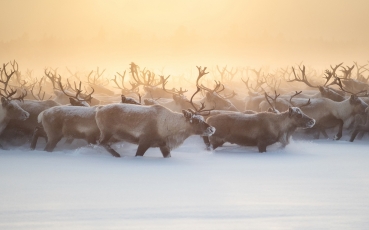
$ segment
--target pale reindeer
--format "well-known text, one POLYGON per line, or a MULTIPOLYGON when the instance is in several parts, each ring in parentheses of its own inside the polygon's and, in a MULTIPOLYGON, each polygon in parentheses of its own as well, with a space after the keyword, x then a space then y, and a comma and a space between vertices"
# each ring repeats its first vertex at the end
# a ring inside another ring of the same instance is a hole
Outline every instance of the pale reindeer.
MULTIPOLYGON (((96 113, 96 121, 101 133, 100 140, 100 144, 106 148, 113 156, 120 157, 120 154, 115 151, 110 145, 112 141, 125 141, 139 145, 135 156, 143 156, 150 147, 159 147, 162 153, 163 157, 170 157, 170 151, 182 144, 185 139, 192 135, 210 136, 214 133, 215 129, 207 124, 199 113, 204 106, 196 112, 189 110, 184 110, 180 113, 174 112, 160 105, 144 106, 125 104, 111 104, 99 108, 96 113)), ((201 73, 201 67, 198 72, 201 73)))

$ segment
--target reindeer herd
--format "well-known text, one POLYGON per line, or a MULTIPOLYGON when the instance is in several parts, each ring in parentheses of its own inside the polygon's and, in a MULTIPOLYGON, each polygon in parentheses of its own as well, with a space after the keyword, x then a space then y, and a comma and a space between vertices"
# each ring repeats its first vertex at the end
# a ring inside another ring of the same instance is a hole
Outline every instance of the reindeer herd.
POLYGON ((26 74, 22 74, 16 61, 2 64, 0 83, 1 104, 0 111, 0 142, 8 146, 13 144, 13 140, 22 136, 29 145, 31 149, 35 149, 39 138, 46 138, 45 151, 52 151, 61 140, 65 138, 65 144, 71 144, 74 139, 84 139, 88 144, 101 145, 116 158, 121 156, 111 145, 123 141, 138 145, 136 156, 143 156, 150 147, 159 147, 163 157, 170 157, 171 150, 179 146, 191 135, 201 136, 207 149, 216 149, 226 142, 246 146, 257 146, 260 153, 265 151, 269 145, 279 142, 284 146, 288 144, 291 136, 298 129, 316 139, 322 134, 326 139, 330 137, 326 132, 338 127, 338 131, 332 139, 339 140, 345 131, 351 134, 351 143, 356 137, 361 138, 369 129, 368 93, 369 88, 366 65, 360 65, 356 62, 351 66, 345 66, 341 63, 322 72, 306 67, 302 64, 288 68, 271 71, 266 67, 261 69, 216 67, 211 78, 206 67, 197 67, 197 78, 175 77, 156 75, 154 71, 142 68, 132 62, 129 66, 129 71, 119 72, 113 78, 104 76, 104 71, 96 70, 82 76, 67 69, 70 75, 63 77, 54 69, 46 69, 40 78, 32 76, 32 71, 27 70, 26 74), (172 89, 167 88, 172 84, 172 89))

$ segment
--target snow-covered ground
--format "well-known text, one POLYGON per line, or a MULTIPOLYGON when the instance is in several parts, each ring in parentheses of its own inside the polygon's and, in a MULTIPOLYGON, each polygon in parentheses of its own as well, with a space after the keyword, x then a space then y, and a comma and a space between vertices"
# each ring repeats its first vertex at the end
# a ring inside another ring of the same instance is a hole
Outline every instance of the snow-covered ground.
POLYGON ((124 144, 114 146, 124 157, 115 159, 100 147, 92 146, 81 147, 84 142, 77 142, 67 147, 60 143, 54 153, 42 152, 43 142, 39 143, 36 151, 29 151, 25 146, 0 152, 0 229, 79 229, 219 229, 369 229, 369 143, 367 138, 353 143, 348 142, 346 136, 342 141, 322 140, 307 141, 295 140, 283 150, 278 143, 268 147, 268 153, 258 153, 256 147, 241 147, 233 145, 227 145, 212 152, 205 151, 200 137, 191 137, 180 147, 172 152, 172 159, 163 159, 158 149, 149 149, 145 156, 140 158, 134 157, 136 146, 124 144))

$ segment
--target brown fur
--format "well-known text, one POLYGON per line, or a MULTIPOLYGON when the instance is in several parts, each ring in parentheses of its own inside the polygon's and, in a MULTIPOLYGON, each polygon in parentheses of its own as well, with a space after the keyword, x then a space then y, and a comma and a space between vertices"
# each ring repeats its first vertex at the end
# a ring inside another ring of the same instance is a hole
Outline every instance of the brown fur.
POLYGON ((144 106, 125 104, 112 104, 99 108, 96 114, 96 121, 101 133, 100 142, 113 156, 120 156, 117 152, 110 147, 109 142, 112 138, 118 141, 125 141, 139 145, 135 156, 143 156, 147 149, 151 147, 159 147, 164 157, 170 157, 170 151, 174 148, 182 144, 185 139, 191 135, 210 135, 214 132, 213 128, 203 121, 201 116, 196 116, 188 111, 183 111, 183 114, 174 112, 160 105, 144 106))
POLYGON ((207 145, 212 144, 213 150, 227 142, 234 143, 239 145, 250 146, 258 146, 259 152, 265 152, 267 146, 277 142, 281 142, 283 146, 288 145, 290 137, 297 127, 302 127, 304 128, 313 126, 315 121, 301 112, 300 108, 291 108, 287 111, 279 114, 265 112, 254 114, 231 113, 227 114, 221 114, 209 117, 207 121, 210 125, 215 127, 216 131, 209 139, 207 143, 205 137, 204 140, 207 145))

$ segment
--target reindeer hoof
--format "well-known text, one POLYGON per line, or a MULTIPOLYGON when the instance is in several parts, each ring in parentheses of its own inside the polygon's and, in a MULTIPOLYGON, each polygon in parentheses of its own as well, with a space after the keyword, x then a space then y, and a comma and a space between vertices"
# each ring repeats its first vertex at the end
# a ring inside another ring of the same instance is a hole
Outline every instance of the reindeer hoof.
POLYGON ((335 135, 334 138, 334 140, 338 140, 343 136, 339 136, 335 135))

